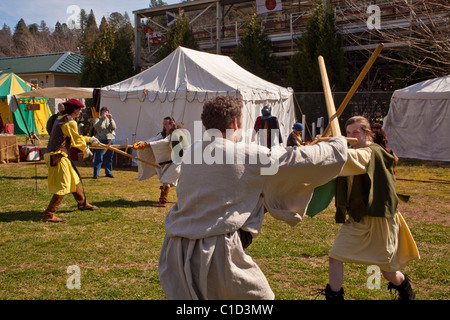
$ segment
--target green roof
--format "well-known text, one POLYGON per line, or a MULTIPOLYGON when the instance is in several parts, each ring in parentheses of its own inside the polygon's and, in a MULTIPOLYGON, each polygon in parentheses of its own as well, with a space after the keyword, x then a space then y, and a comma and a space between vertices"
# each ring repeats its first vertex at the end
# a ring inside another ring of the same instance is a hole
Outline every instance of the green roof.
POLYGON ((0 58, 0 71, 7 72, 13 72, 17 74, 42 73, 80 74, 82 64, 85 58, 83 56, 70 52, 62 52, 60 53, 54 53, 26 56, 4 58, 0 58))

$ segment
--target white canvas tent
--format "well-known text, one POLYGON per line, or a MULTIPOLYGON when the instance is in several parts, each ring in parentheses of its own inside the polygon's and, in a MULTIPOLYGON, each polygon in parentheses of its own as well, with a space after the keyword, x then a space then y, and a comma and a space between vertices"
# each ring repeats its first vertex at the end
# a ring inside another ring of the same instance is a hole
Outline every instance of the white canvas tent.
POLYGON ((450 129, 450 75, 421 82, 405 88, 395 91, 392 97, 389 111, 384 121, 384 127, 389 139, 388 145, 399 157, 419 159, 423 160, 450 161, 450 140, 448 136, 450 129))
POLYGON ((281 87, 257 77, 239 66, 226 56, 207 53, 185 48, 179 47, 163 60, 137 75, 118 83, 105 87, 101 91, 101 106, 107 106, 116 122, 117 126, 116 135, 116 143, 124 144, 127 138, 130 144, 136 141, 142 141, 154 136, 162 130, 162 122, 164 117, 171 116, 177 121, 183 122, 185 127, 190 133, 193 140, 202 136, 194 136, 194 121, 201 121, 200 117, 204 100, 219 95, 240 96, 244 103, 244 130, 252 129, 256 118, 261 115, 261 110, 264 105, 268 104, 272 106, 272 114, 278 118, 283 138, 286 140, 295 120, 295 114, 292 89, 281 87))

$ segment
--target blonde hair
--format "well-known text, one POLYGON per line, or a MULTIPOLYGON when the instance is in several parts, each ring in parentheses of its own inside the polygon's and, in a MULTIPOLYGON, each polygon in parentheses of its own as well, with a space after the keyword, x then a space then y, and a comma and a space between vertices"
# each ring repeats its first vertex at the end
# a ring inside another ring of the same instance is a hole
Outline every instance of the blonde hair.
POLYGON ((368 139, 371 141, 373 141, 373 131, 372 133, 370 122, 365 117, 361 116, 353 116, 347 120, 345 124, 345 128, 347 128, 348 125, 353 125, 351 124, 358 123, 360 126, 361 130, 365 131, 367 134, 368 139))

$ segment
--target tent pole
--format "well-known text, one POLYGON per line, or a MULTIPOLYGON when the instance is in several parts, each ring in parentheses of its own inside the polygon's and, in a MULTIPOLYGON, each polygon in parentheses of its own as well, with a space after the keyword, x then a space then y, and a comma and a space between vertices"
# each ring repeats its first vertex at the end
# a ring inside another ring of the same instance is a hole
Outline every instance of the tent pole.
POLYGON ((216 4, 216 52, 217 54, 221 54, 221 14, 220 1, 217 1, 216 4))
POLYGON ((32 141, 33 141, 29 130, 26 123, 24 116, 20 108, 20 105, 15 95, 13 95, 14 98, 19 111, 23 121, 29 137, 31 142, 32 141))

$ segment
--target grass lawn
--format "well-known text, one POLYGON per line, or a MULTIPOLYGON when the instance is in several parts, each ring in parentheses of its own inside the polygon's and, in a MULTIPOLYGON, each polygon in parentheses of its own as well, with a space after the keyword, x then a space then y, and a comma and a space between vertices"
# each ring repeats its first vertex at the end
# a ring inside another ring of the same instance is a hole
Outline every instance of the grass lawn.
MULTIPOLYGON (((92 165, 78 166, 89 201, 100 208, 95 212, 78 211, 73 196, 67 194, 56 216, 66 218, 67 222, 58 224, 41 222, 42 214, 52 196, 47 189, 47 169, 43 161, 0 164, 0 299, 109 299, 165 299, 158 277, 158 258, 164 235, 164 218, 170 208, 154 208, 149 205, 159 198, 159 183, 156 177, 145 181, 137 181, 137 168, 114 169, 115 179, 105 178, 103 168, 99 180, 92 179, 92 165), (68 271, 69 266, 78 266, 80 271, 80 289, 69 289, 73 273, 68 271)), ((265 274, 278 300, 325 299, 315 294, 328 283, 328 254, 340 226, 334 223, 334 212, 332 206, 313 218, 306 217, 297 227, 291 227, 267 215, 261 233, 247 250, 265 274)), ((449 240, 450 184, 399 180, 397 184, 399 193, 411 195, 410 202, 400 204, 399 208, 406 220, 419 248, 421 259, 410 263, 405 271, 411 278, 418 300, 450 300, 449 240)), ((391 299, 386 281, 381 279, 381 289, 367 289, 367 266, 345 264, 344 286, 347 300, 366 300, 391 299)), ((420 180, 433 178, 450 180, 448 164, 435 165, 416 161, 403 161, 396 170, 397 177, 420 180)), ((170 190, 169 199, 171 206, 176 200, 175 190, 170 190)))

